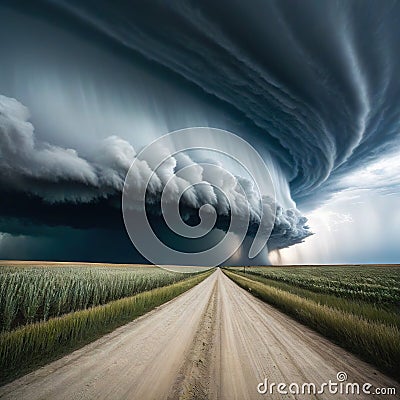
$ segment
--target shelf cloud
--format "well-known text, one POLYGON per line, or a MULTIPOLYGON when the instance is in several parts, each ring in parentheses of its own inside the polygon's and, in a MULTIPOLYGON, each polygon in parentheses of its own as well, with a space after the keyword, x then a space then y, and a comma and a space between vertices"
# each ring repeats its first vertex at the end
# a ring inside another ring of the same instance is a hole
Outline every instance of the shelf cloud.
MULTIPOLYGON (((136 157, 136 151, 128 142, 116 136, 107 137, 98 143, 98 148, 92 151, 92 159, 86 159, 79 156, 76 150, 68 149, 42 142, 35 137, 34 127, 29 121, 30 114, 28 109, 15 99, 0 96, 0 182, 6 191, 33 195, 42 203, 43 207, 53 208, 55 203, 64 206, 69 203, 74 205, 76 210, 82 203, 86 208, 88 203, 112 199, 120 197, 127 172, 136 157)), ((229 216, 232 208, 239 210, 249 208, 250 214, 249 235, 254 234, 260 223, 261 206, 265 209, 278 208, 273 231, 273 248, 282 248, 300 242, 311 234, 305 220, 297 209, 284 209, 278 204, 271 204, 275 200, 268 198, 260 198, 252 182, 242 177, 236 177, 219 168, 207 173, 207 168, 197 163, 184 153, 180 153, 175 156, 165 155, 167 160, 156 169, 151 160, 141 160, 133 173, 135 187, 144 186, 149 178, 146 200, 149 211, 155 216, 160 214, 160 198, 168 182, 169 197, 166 201, 172 203, 176 201, 174 193, 179 193, 183 188, 190 187, 181 198, 186 221, 197 220, 200 207, 206 204, 212 205, 217 211, 219 218, 217 227, 222 230, 229 230, 229 216), (224 187, 225 194, 221 195, 213 186, 224 187), (183 174, 178 173, 181 168, 192 166, 183 170, 183 174), (232 201, 231 205, 227 200, 226 193, 232 201), (171 177, 176 188, 171 187, 171 177), (200 180, 203 184, 195 185, 200 180)), ((63 226, 69 226, 70 216, 67 212, 64 218, 57 223, 63 226)), ((119 202, 112 201, 110 207, 118 208, 119 202)), ((18 209, 11 217, 19 219, 18 209)), ((96 229, 103 226, 95 224, 96 229)), ((83 212, 79 218, 85 218, 83 212)), ((137 199, 138 204, 143 199, 137 199)))
MULTIPOLYGON (((303 1, 299 4, 286 0, 273 1, 253 0, 246 2, 227 0, 194 2, 177 0, 167 1, 44 0, 37 4, 21 1, 4 1, 0 7, 0 48, 7 56, 1 60, 0 102, 0 231, 14 235, 40 236, 40 229, 63 227, 85 231, 112 229, 124 233, 120 207, 120 199, 127 171, 140 150, 155 139, 171 131, 196 126, 214 127, 232 132, 245 139, 259 151, 272 172, 277 194, 274 200, 253 195, 252 182, 238 173, 231 177, 218 176, 213 179, 225 179, 234 196, 236 208, 250 207, 249 237, 258 229, 261 203, 276 209, 276 219, 268 245, 269 250, 291 247, 312 235, 306 216, 352 189, 373 191, 383 196, 400 196, 398 170, 400 123, 400 54, 398 50, 400 4, 395 2, 357 1, 337 2, 303 1), (236 189, 240 186, 250 194, 246 202, 236 189)), ((198 211, 203 204, 214 204, 218 213, 217 227, 224 231, 229 213, 226 198, 213 188, 211 177, 195 156, 187 154, 174 156, 156 170, 150 160, 144 160, 136 172, 138 186, 153 173, 148 192, 147 205, 154 218, 158 219, 160 194, 171 176, 185 166, 192 165, 191 174, 175 179, 170 201, 183 185, 201 179, 205 184, 192 186, 181 199, 183 215, 190 224, 198 223, 198 211)), ((94 251, 87 258, 96 258, 94 251)), ((348 214, 344 208, 337 213, 348 214)))

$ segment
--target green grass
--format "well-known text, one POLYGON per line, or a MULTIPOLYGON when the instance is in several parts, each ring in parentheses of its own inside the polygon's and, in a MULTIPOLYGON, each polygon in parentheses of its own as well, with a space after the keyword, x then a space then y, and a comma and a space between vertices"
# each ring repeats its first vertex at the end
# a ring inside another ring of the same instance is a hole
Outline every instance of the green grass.
MULTIPOLYGON (((400 308, 400 267, 378 266, 366 266, 331 266, 323 267, 319 266, 313 267, 246 267, 246 273, 289 284, 318 293, 330 294, 342 298, 372 303, 386 307, 391 310, 395 307, 400 308)), ((238 267, 232 270, 240 270, 238 267)))
POLYGON ((44 321, 26 325, 9 332, 0 333, 0 385, 51 361, 86 344, 162 304, 190 289, 210 275, 213 271, 208 271, 167 286, 140 293, 134 296, 113 301, 106 304, 87 309, 74 312, 44 321))
POLYGON ((320 304, 362 317, 367 320, 374 322, 381 322, 389 325, 393 325, 400 328, 400 313, 399 309, 391 304, 389 305, 376 304, 360 300, 355 300, 324 293, 320 291, 316 292, 296 286, 296 284, 291 284, 276 280, 266 278, 261 274, 245 274, 241 271, 235 270, 236 273, 242 276, 247 277, 270 286, 274 287, 313 301, 320 304))
POLYGON ((165 286, 186 278, 187 274, 167 271, 156 267, 143 267, 61 266, 2 266, 0 270, 0 331, 8 331, 25 324, 40 321, 44 321, 68 313, 107 303, 111 301, 130 296, 159 287, 165 286))
POLYGON ((251 293, 266 302, 274 306, 317 331, 343 347, 354 353, 399 380, 400 376, 399 370, 400 360, 400 331, 398 326, 377 320, 367 318, 354 312, 349 312, 344 302, 353 300, 338 299, 341 305, 334 306, 321 303, 311 296, 307 297, 305 292, 294 293, 284 288, 270 285, 266 282, 256 281, 256 276, 250 274, 246 277, 241 274, 224 269, 224 273, 240 286, 247 290, 251 289, 251 293))

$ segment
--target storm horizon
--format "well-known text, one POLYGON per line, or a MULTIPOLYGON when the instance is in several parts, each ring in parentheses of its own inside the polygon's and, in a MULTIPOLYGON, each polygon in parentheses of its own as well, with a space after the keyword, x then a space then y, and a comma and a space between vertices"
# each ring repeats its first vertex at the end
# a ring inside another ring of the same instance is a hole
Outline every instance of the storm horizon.
MULTIPOLYGON (((248 210, 250 221, 243 244, 227 262, 232 265, 265 264, 323 264, 400 263, 398 239, 400 232, 400 153, 399 141, 400 95, 398 39, 400 35, 400 2, 349 1, 329 2, 252 1, 252 7, 242 2, 155 2, 146 5, 141 2, 71 1, 52 0, 35 2, 5 1, 0 4, 0 48, 2 52, 0 83, 0 259, 137 263, 149 262, 133 245, 126 231, 120 204, 127 171, 142 149, 168 133, 201 126, 210 146, 213 129, 230 132, 248 142, 261 156, 273 181, 274 196, 258 191, 244 171, 217 155, 196 151, 172 156, 160 167, 145 159, 134 183, 139 186, 150 170, 156 178, 147 193, 146 206, 153 228, 179 250, 192 245, 171 237, 159 211, 161 194, 172 176, 190 166, 196 172, 184 175, 184 181, 194 187, 181 198, 180 211, 189 226, 197 226, 201 207, 211 204, 216 210, 216 226, 204 242, 194 249, 219 240, 227 233, 232 209, 215 187, 219 181, 232 196, 235 210, 248 210), (273 226, 264 251, 252 260, 247 255, 251 242, 262 225, 260 209, 274 210, 273 226), (239 188, 251 198, 245 202, 239 188), (229 170, 229 174, 219 169, 222 164, 229 170)), ((242 155, 250 166, 253 162, 250 153, 242 155)))

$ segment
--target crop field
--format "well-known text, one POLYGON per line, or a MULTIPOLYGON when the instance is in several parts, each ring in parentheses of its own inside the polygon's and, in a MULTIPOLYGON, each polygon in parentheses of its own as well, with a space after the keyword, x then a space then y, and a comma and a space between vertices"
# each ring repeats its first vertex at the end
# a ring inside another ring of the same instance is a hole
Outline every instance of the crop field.
POLYGON ((347 349, 359 355, 383 370, 397 377, 400 360, 400 268, 387 266, 319 266, 315 267, 246 267, 245 273, 243 267, 225 269, 225 272, 231 279, 263 300, 273 305, 305 324, 311 327, 347 349))
POLYGON ((130 296, 159 287, 168 285, 188 277, 188 275, 176 272, 172 272, 154 267, 106 267, 96 266, 92 267, 80 266, 35 266, 31 267, 23 266, 5 266, 0 268, 0 321, 1 331, 8 331, 18 326, 33 322, 42 321, 68 313, 107 303, 111 301, 130 296))
POLYGON ((3 374, 0 378, 1 383, 5 381, 87 343, 186 291, 207 277, 210 273, 194 274, 172 272, 156 267, 125 266, 121 267, 95 266, 55 266, 41 265, 27 266, 0 266, 0 319, 1 323, 0 342, 0 369, 3 374))
POLYGON ((400 305, 400 268, 387 266, 335 266, 323 267, 318 266, 314 267, 275 267, 271 268, 265 267, 254 267, 246 268, 247 273, 309 290, 320 293, 332 294, 338 297, 378 304, 384 306, 400 305))

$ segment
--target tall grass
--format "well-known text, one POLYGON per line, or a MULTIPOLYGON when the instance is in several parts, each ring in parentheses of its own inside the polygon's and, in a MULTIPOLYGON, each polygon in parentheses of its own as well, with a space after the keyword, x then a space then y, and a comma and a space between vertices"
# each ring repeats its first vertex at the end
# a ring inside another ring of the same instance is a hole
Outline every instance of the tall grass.
POLYGON ((240 286, 245 289, 251 289, 251 293, 263 300, 273 305, 347 349, 357 354, 367 361, 373 363, 380 369, 400 380, 400 372, 398 367, 400 364, 400 331, 398 327, 382 323, 369 321, 357 315, 327 306, 314 301, 239 275, 225 270, 224 273, 240 286))
POLYGON ((174 283, 187 277, 187 274, 175 273, 154 267, 79 267, 53 267, 49 266, 43 267, 38 266, 34 267, 0 267, 0 332, 10 330, 18 326, 51 318, 75 311, 107 303, 114 300, 134 295, 138 293, 174 283))
POLYGON ((246 273, 289 284, 318 293, 322 293, 331 294, 335 296, 355 300, 359 300, 382 305, 389 308, 400 307, 400 268, 396 267, 354 266, 333 266, 329 267, 298 267, 292 268, 282 267, 250 267, 246 268, 246 273))
POLYGON ((55 359, 103 335, 183 293, 196 285, 210 275, 212 270, 170 285, 141 293, 134 296, 110 302, 104 305, 70 313, 50 320, 26 325, 9 332, 3 332, 0 336, 0 383, 4 383, 19 375, 45 363, 55 359))
POLYGON ((274 287, 327 306, 349 313, 357 315, 373 322, 381 322, 390 325, 394 325, 400 328, 400 310, 398 311, 393 307, 388 307, 381 304, 376 304, 359 300, 355 300, 337 296, 321 292, 316 292, 299 287, 295 284, 291 284, 276 280, 269 279, 260 274, 254 274, 248 275, 238 271, 234 271, 240 276, 247 277, 270 286, 274 287))

